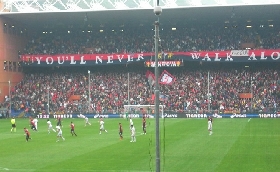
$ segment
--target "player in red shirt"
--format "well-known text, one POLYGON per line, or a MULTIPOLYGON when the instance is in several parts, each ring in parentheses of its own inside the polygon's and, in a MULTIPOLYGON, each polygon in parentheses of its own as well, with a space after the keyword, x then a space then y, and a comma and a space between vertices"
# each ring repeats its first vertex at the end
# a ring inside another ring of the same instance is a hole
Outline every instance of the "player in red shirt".
POLYGON ((119 132, 120 140, 124 139, 123 138, 123 128, 121 123, 119 123, 119 132))
POLYGON ((57 126, 58 126, 62 127, 61 118, 59 115, 56 120, 57 120, 57 126))
POLYGON ((71 122, 70 127, 71 127, 71 131, 70 131, 72 135, 73 137, 73 135, 77 136, 77 135, 74 130, 75 128, 75 126, 73 122, 71 122))
POLYGON ((146 119, 144 115, 143 116, 142 124, 143 130, 143 134, 147 135, 146 134, 146 119))
POLYGON ((27 143, 30 138, 31 140, 30 135, 30 134, 28 130, 29 129, 24 128, 24 130, 26 137, 26 141, 27 143))
POLYGON ((31 124, 31 129, 35 131, 37 131, 36 126, 35 128, 35 124, 32 119, 31 124))
POLYGON ((32 123, 33 119, 30 115, 29 118, 29 122, 30 128, 32 125, 32 123))

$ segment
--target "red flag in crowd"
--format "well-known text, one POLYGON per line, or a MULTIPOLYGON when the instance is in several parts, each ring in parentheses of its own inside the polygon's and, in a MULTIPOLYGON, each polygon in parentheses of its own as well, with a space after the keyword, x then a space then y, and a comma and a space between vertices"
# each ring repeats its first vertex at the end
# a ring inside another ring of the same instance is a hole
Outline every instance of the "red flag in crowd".
POLYGON ((150 72, 152 71, 147 70, 146 75, 147 78, 150 86, 153 86, 155 83, 155 77, 154 73, 150 72))
POLYGON ((175 78, 175 77, 165 70, 164 70, 161 75, 159 79, 160 80, 159 83, 162 84, 169 85, 173 84, 173 81, 174 83, 176 79, 175 78))

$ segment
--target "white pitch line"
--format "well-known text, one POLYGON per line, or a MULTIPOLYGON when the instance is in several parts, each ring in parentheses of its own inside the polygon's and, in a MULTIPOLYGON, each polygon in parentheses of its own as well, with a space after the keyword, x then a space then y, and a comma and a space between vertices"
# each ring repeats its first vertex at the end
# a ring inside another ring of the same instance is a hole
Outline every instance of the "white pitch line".
POLYGON ((251 118, 247 120, 249 121, 247 122, 250 122, 251 118))

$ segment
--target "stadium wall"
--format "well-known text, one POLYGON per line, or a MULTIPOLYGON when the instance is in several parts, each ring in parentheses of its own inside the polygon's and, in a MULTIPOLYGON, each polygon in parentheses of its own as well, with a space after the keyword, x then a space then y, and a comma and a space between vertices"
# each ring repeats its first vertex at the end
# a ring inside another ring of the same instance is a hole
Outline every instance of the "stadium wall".
POLYGON ((3 17, 0 17, 0 72, 0 101, 3 102, 6 95, 9 95, 9 85, 8 81, 12 82, 11 83, 11 88, 12 88, 23 79, 23 75, 21 71, 21 67, 17 65, 19 61, 19 56, 18 52, 23 49, 27 39, 22 35, 20 33, 20 26, 15 23, 14 23, 3 17), (11 63, 13 68, 9 68, 9 63, 11 63))

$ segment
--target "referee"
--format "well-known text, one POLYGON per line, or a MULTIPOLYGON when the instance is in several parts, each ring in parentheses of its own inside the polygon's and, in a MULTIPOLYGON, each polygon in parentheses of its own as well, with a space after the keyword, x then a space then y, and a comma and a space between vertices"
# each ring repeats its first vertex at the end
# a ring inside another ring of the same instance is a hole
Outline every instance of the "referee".
POLYGON ((12 127, 11 132, 16 132, 16 124, 14 116, 11 120, 12 127))

